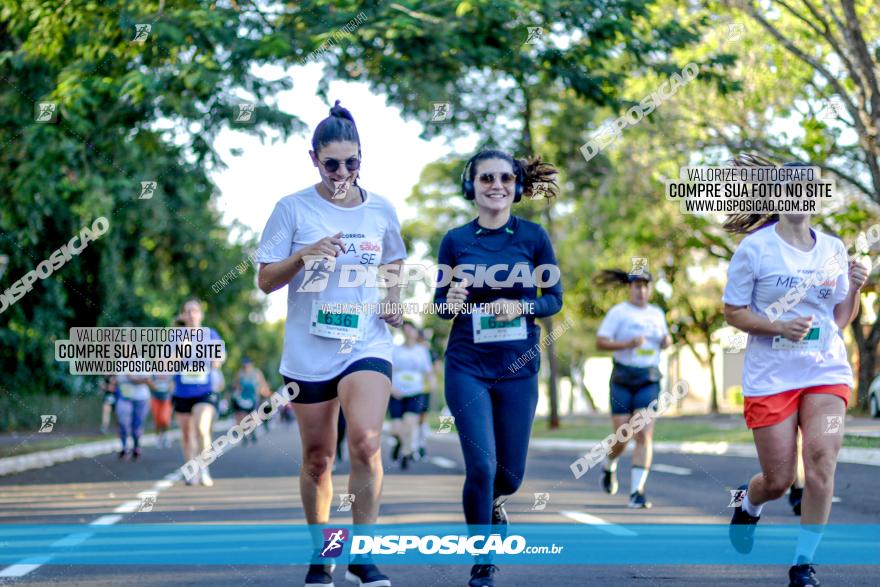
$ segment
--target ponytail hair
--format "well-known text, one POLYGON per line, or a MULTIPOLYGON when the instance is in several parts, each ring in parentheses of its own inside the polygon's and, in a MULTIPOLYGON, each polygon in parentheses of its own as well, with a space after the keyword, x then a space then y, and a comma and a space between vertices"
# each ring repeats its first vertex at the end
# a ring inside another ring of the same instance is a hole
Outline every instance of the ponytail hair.
POLYGON ((533 156, 528 158, 516 161, 523 173, 523 195, 529 199, 533 199, 542 196, 549 199, 558 196, 558 186, 556 179, 558 172, 557 168, 552 164, 542 161, 540 156, 533 156))
MULTIPOLYGON (((752 214, 735 214, 729 215, 721 227, 732 234, 749 234, 774 223, 779 220, 779 213, 767 214, 754 213, 752 214)), ((777 167, 776 163, 757 153, 741 153, 733 157, 732 162, 735 167, 777 167)))
POLYGON ((330 143, 344 141, 356 143, 360 152, 360 140, 353 116, 348 109, 340 106, 340 101, 336 100, 334 106, 330 108, 330 115, 319 123, 315 129, 311 142, 312 150, 316 153, 324 146, 330 143))
POLYGON ((652 282, 653 276, 646 270, 637 274, 624 271, 620 269, 604 269, 596 276, 594 280, 597 285, 604 287, 615 285, 626 285, 636 281, 652 282))

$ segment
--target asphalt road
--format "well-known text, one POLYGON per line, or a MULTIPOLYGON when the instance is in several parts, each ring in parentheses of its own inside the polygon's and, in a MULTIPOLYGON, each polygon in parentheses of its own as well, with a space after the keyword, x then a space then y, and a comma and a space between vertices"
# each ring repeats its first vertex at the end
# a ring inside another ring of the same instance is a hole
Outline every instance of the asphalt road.
MULTIPOLYGON (((89 524, 100 518, 121 523, 272 524, 301 524, 303 519, 296 476, 300 455, 297 430, 277 422, 256 446, 237 446, 210 466, 216 486, 209 488, 165 481, 151 512, 126 512, 126 505, 181 466, 178 445, 168 449, 147 448, 138 462, 121 461, 113 455, 75 461, 0 478, 0 524, 89 524)), ((567 466, 577 456, 571 451, 532 451, 524 485, 506 507, 512 523, 597 524, 725 524, 729 518, 729 490, 746 481, 757 469, 757 462, 748 458, 701 455, 657 455, 648 485, 648 494, 655 507, 647 511, 627 509, 628 456, 620 464, 622 493, 612 496, 600 492, 598 472, 594 470, 576 481, 567 466), (549 503, 542 511, 533 510, 535 493, 550 493, 549 503)), ((275 585, 301 585, 305 566, 275 565, 71 565, 47 563, 31 569, 0 569, 0 574, 23 576, 0 578, 2 584, 107 586, 196 585, 226 586, 275 585)), ((636 585, 787 585, 787 565, 750 565, 733 562, 727 565, 635 565, 631 564, 503 566, 495 580, 499 587, 515 586, 636 585)), ((463 467, 456 437, 436 434, 429 443, 429 457, 404 473, 387 459, 380 523, 459 523, 463 520, 460 503, 463 467)), ((880 524, 880 493, 876 489, 878 467, 840 464, 831 524, 880 524)), ((467 584, 468 567, 459 565, 381 565, 397 586, 436 587, 467 584)), ((824 586, 877 585, 880 568, 875 558, 873 566, 822 565, 818 568, 824 586)), ((798 523, 783 500, 766 505, 761 525, 798 523)), ((335 493, 345 492, 347 467, 343 462, 334 477, 335 493)), ((350 524, 349 514, 333 512, 331 520, 350 524)), ((347 585, 342 567, 335 572, 336 586, 347 585)))

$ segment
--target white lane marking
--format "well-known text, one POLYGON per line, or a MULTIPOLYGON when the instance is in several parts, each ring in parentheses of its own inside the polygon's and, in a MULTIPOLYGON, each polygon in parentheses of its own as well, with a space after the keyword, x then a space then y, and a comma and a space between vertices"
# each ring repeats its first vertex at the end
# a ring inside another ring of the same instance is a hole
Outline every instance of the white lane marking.
POLYGON ((14 578, 21 577, 35 570, 50 560, 52 556, 43 556, 41 557, 34 557, 22 560, 21 562, 11 565, 0 571, 0 577, 5 578, 14 578))
POLYGON ((843 500, 841 498, 837 496, 833 496, 831 501, 833 502, 831 503, 839 503, 843 500))
POLYGON ((156 483, 153 487, 154 490, 158 491, 172 487, 174 482, 170 480, 163 480, 156 483))
POLYGON ((661 464, 652 464, 650 469, 653 473, 653 471, 672 474, 684 476, 690 475, 692 474, 692 470, 688 468, 674 466, 661 464))
POLYGON ((115 513, 130 513, 135 512, 142 502, 139 500, 135 500, 126 502, 117 507, 112 511, 115 513))
POLYGON ((89 525, 112 525, 121 520, 124 517, 120 515, 106 515, 98 518, 90 523, 89 525))
POLYGON ((453 469, 457 467, 456 462, 450 459, 443 457, 435 456, 428 459, 431 463, 441 468, 448 469, 453 469))
POLYGON ((637 533, 628 529, 612 523, 593 515, 581 512, 571 511, 561 511, 559 513, 578 522, 589 525, 595 526, 599 529, 613 535, 620 536, 637 536, 637 533))
POLYGON ((51 544, 51 547, 66 547, 78 545, 94 535, 93 533, 87 532, 80 533, 77 533, 66 536, 51 544))

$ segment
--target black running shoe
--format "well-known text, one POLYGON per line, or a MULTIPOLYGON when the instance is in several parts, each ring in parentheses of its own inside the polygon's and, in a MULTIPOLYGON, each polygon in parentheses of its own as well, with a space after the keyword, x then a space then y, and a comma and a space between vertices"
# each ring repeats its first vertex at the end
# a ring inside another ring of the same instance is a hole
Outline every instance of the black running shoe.
POLYGON ((395 461, 400 458, 400 439, 395 436, 394 439, 394 448, 391 449, 391 461, 395 461))
POLYGON ((647 509, 652 507, 652 503, 646 500, 645 494, 641 492, 635 492, 630 495, 630 501, 628 507, 636 509, 647 509))
POLYGON ((409 467, 410 461, 411 463, 413 459, 412 456, 408 455, 404 455, 401 459, 400 466, 401 464, 401 470, 407 470, 409 467))
POLYGON ((426 455, 426 448, 423 446, 418 449, 418 452, 420 459, 424 459, 426 455))
MULTIPOLYGON (((352 562, 348 567, 346 574, 346 580, 363 587, 390 587, 391 583, 388 577, 381 573, 376 566, 367 559, 361 559, 361 562, 352 562)), ((359 559, 352 559, 355 561, 359 559)))
POLYGON ((618 492, 618 483, 617 478, 616 471, 611 471, 603 468, 602 486, 605 492, 613 495, 618 492))
POLYGON ((794 515, 799 516, 801 515, 801 504, 803 493, 803 488, 797 487, 793 485, 790 489, 788 499, 793 511, 794 515))
POLYGON ((332 574, 336 564, 324 564, 312 563, 309 567, 305 580, 304 587, 334 587, 333 583, 332 574))
MULTIPOLYGON (((754 533, 760 516, 751 516, 748 512, 744 511, 741 505, 735 507, 729 528, 729 538, 731 543, 736 550, 743 554, 747 554, 752 551, 754 543, 754 533)), ((748 485, 743 485, 738 488, 744 491, 748 489, 748 485)))
POLYGON ((494 587, 494 579, 493 575, 498 571, 498 567, 493 564, 474 564, 471 570, 471 577, 468 584, 468 587, 494 587))
POLYGON ((807 587, 805 586, 817 587, 821 585, 821 584, 816 576, 814 567, 810 564, 800 564, 792 566, 789 570, 789 576, 790 580, 789 587, 807 587))

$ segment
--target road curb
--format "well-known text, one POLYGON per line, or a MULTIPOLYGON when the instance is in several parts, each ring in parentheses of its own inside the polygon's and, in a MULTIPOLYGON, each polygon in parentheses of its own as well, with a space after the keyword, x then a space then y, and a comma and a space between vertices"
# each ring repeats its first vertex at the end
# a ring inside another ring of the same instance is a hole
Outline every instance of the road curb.
MULTIPOLYGON (((58 449, 34 452, 19 456, 0 459, 0 476, 8 475, 50 466, 83 458, 91 458, 102 455, 118 452, 121 448, 121 440, 113 439, 78 444, 58 449)), ((141 446, 146 447, 157 446, 157 435, 152 432, 141 437, 141 446)), ((233 424, 230 418, 214 423, 213 432, 225 431, 233 424)), ((180 430, 173 430, 168 432, 168 437, 172 440, 178 440, 180 436, 180 430)))
MULTIPOLYGON (((654 442, 654 452, 665 454, 691 454, 740 457, 745 458, 757 458, 757 453, 753 444, 735 444, 724 442, 654 442)), ((530 450, 540 452, 563 451, 570 451, 584 454, 589 452, 600 440, 556 439, 533 439, 530 443, 530 450)), ((873 466, 880 466, 880 450, 863 448, 843 447, 839 453, 838 462, 843 463, 873 466)), ((431 438, 436 441, 445 442, 457 441, 457 434, 435 434, 431 438)))

